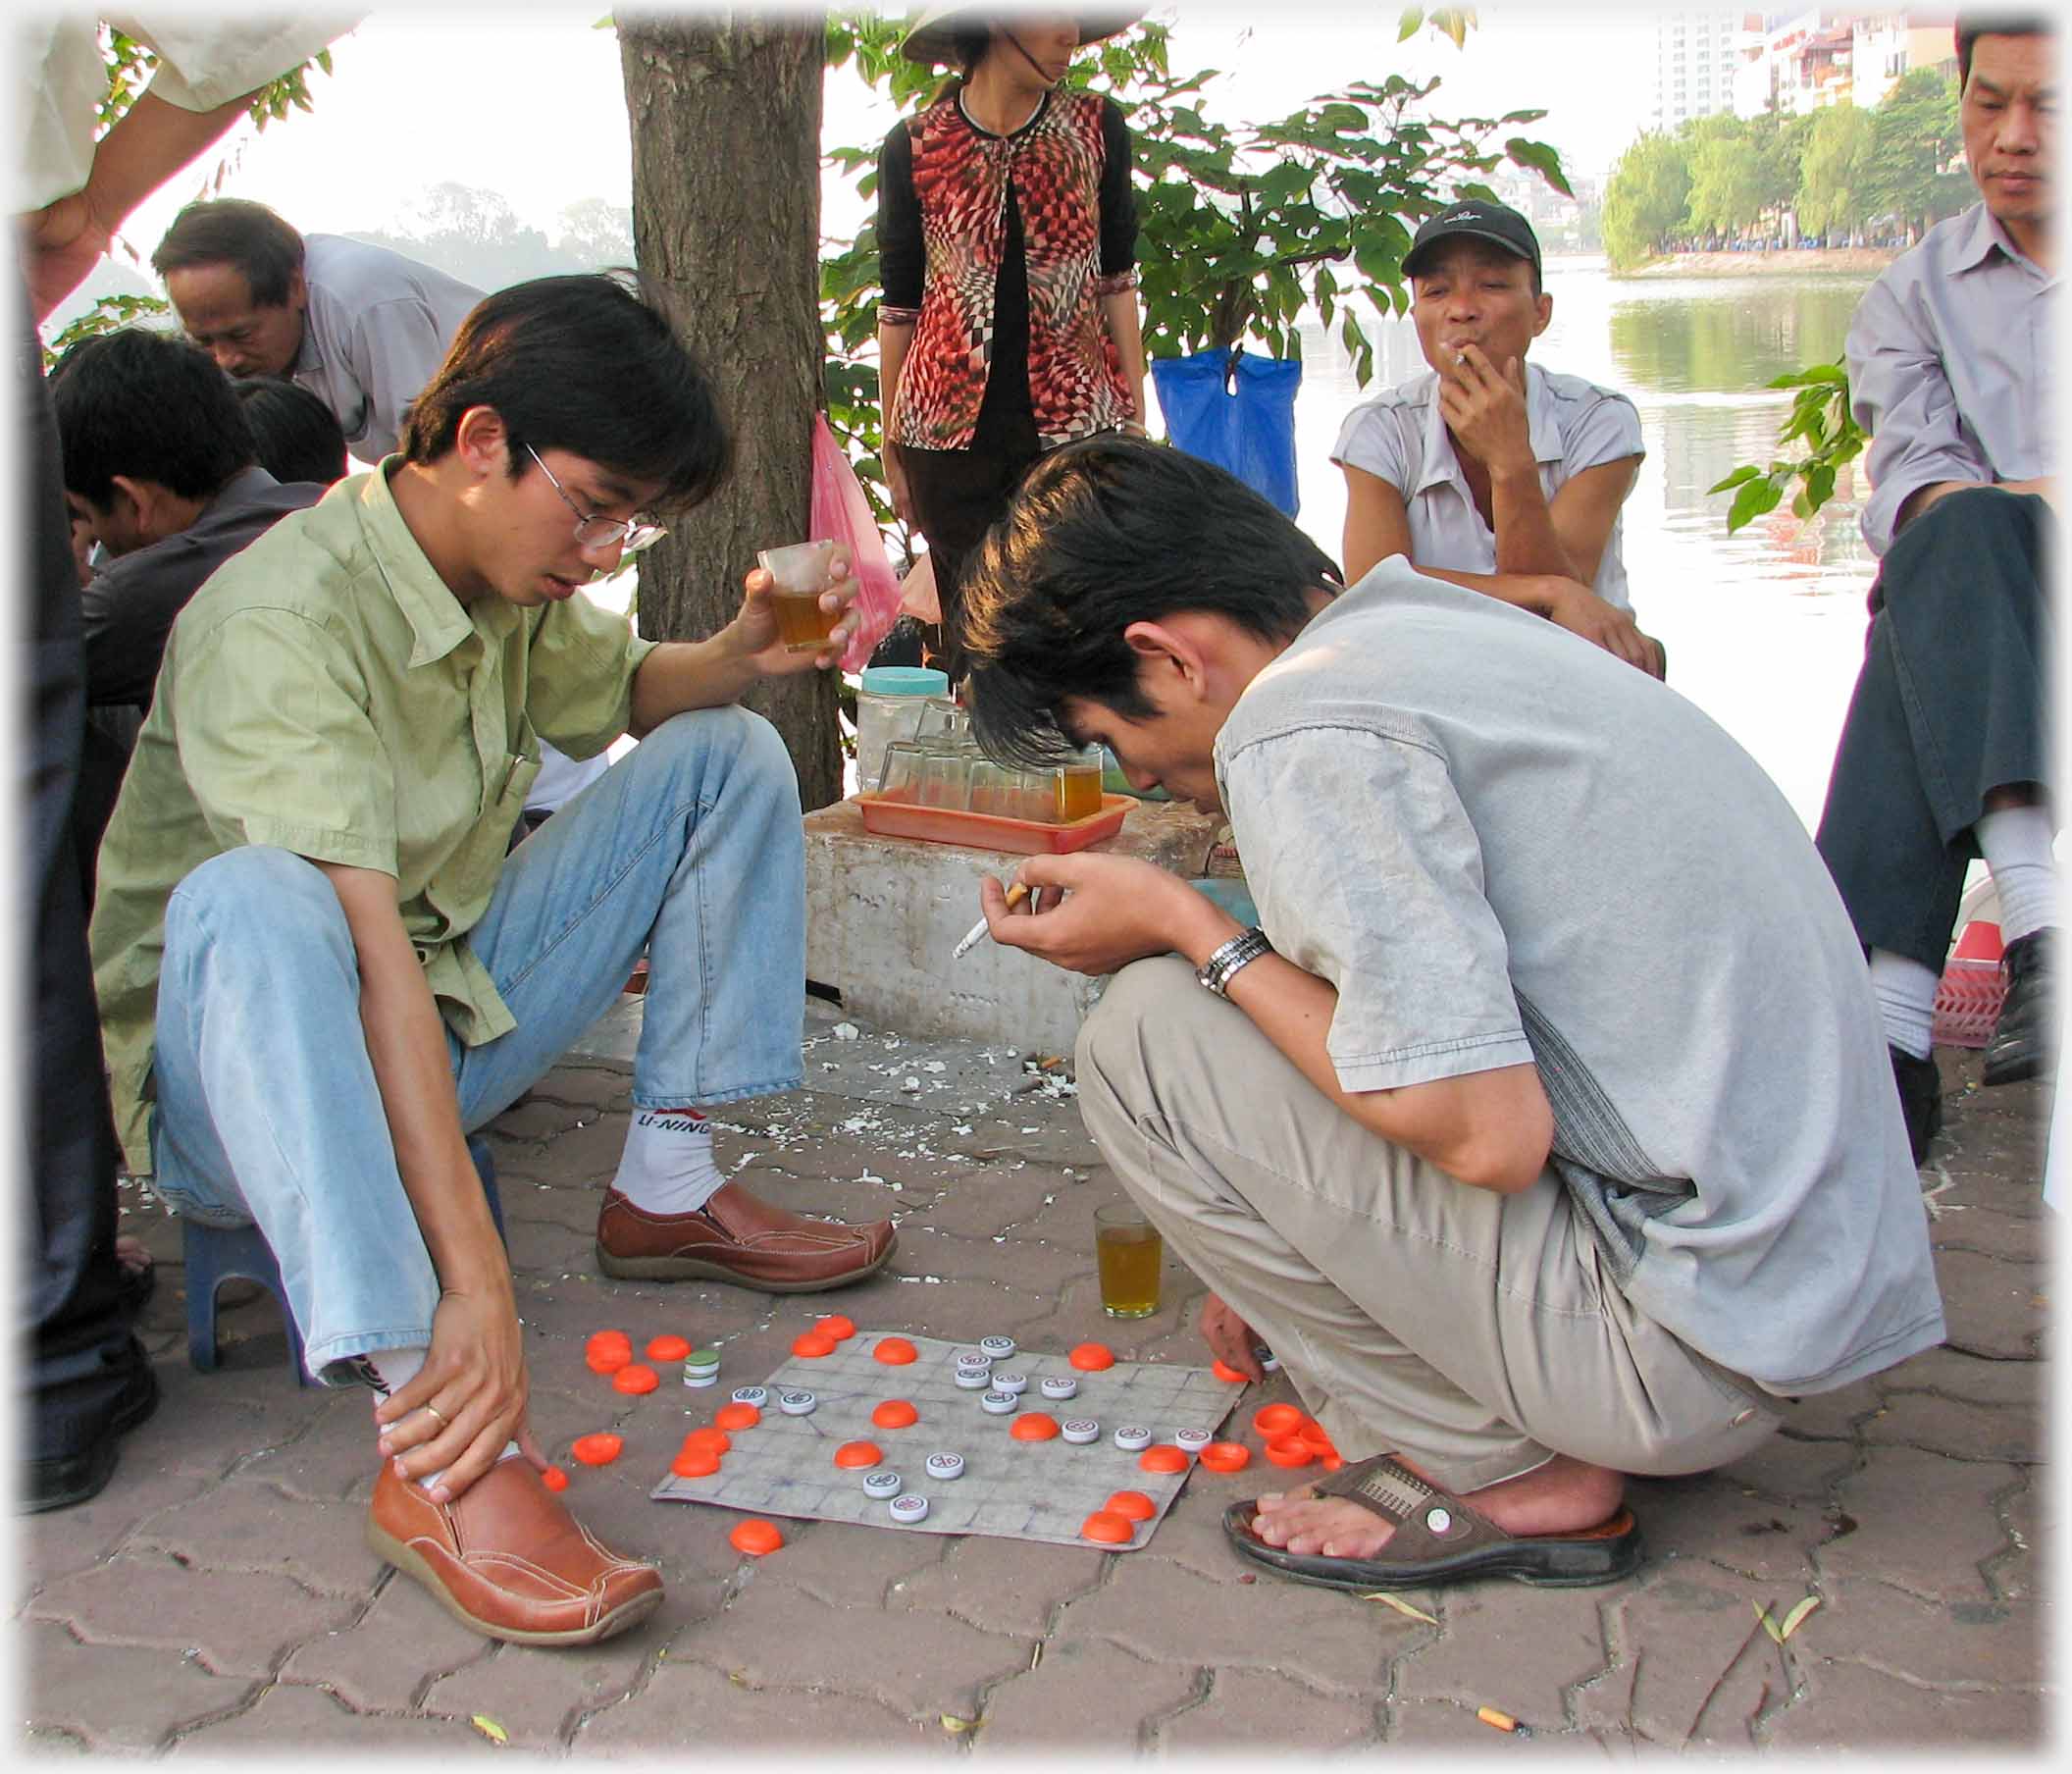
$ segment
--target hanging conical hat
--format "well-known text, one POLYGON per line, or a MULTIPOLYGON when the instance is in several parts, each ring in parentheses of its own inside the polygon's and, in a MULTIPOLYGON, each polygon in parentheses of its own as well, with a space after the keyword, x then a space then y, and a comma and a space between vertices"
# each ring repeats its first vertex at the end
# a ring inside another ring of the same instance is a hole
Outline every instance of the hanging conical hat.
MULTIPOLYGON (((989 5, 955 4, 917 7, 901 47, 906 58, 927 66, 951 65, 957 58, 950 26, 960 24, 1011 23, 1013 13, 989 5)), ((1141 20, 1147 6, 1107 8, 1074 13, 1081 44, 1105 40, 1141 20)))

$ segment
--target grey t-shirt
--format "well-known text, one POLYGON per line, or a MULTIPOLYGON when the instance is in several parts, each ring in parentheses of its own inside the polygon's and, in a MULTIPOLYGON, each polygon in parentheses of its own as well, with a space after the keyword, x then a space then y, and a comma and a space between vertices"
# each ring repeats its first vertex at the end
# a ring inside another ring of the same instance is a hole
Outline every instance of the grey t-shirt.
POLYGON ((1380 1090, 1535 1061, 1556 1118, 1554 1166, 1634 1305, 1709 1359, 1781 1394, 1829 1390, 1939 1342, 1944 1331, 1917 1181, 1862 954, 1838 895, 1799 819, 1756 762, 1684 698, 1567 631, 1499 601, 1424 576, 1392 557, 1327 606, 1243 695, 1217 739, 1216 767, 1264 925, 1276 950, 1338 989, 1327 1050, 1346 1090, 1380 1090))

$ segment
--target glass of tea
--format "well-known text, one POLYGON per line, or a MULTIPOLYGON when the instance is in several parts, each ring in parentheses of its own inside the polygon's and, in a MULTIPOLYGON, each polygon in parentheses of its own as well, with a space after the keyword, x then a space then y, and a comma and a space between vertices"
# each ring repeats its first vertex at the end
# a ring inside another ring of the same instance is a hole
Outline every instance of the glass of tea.
POLYGON ((809 652, 823 650, 841 617, 841 608, 823 609, 820 596, 830 588, 832 563, 838 545, 830 539, 758 551, 757 562, 771 575, 773 583, 769 595, 781 641, 789 652, 809 652))
POLYGON ((1089 748, 1085 752, 1067 758, 1057 768, 1054 820, 1058 823, 1070 823, 1099 813, 1103 809, 1102 759, 1100 748, 1089 748))
POLYGON ((1097 1208, 1095 1216, 1099 1287, 1103 1310, 1111 1318, 1134 1320, 1149 1317, 1159 1309, 1163 1247, 1161 1234, 1135 1204, 1126 1201, 1097 1208))

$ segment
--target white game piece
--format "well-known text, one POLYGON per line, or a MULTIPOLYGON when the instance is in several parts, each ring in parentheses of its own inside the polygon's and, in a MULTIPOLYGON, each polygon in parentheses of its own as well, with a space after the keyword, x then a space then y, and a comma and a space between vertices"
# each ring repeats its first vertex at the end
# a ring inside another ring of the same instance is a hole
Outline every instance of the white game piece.
POLYGON ((1016 1344, 1012 1339, 1004 1335, 990 1335, 982 1338, 978 1346, 981 1351, 994 1361, 1005 1360, 1015 1352, 1016 1344))
POLYGON ((958 1388, 965 1389, 988 1390, 991 1385, 990 1377, 986 1370, 960 1368, 954 1374, 954 1382, 958 1388))
POLYGON ((759 1409, 767 1403, 768 1397, 767 1389, 760 1385, 751 1385, 736 1388, 732 1393, 731 1398, 732 1402, 751 1405, 759 1409))
POLYGON ((1066 1376, 1063 1377, 1044 1377, 1040 1382, 1040 1388, 1043 1398, 1056 1401, 1067 1400, 1074 1396, 1079 1388, 1076 1379, 1066 1376))
POLYGON ((717 1371, 703 1371, 686 1368, 683 1375, 683 1383, 688 1387, 699 1389, 709 1387, 717 1383, 717 1371))
POLYGON ((1097 1421, 1090 1419, 1066 1419, 1061 1426, 1061 1434, 1064 1441, 1075 1444, 1089 1444, 1099 1439, 1100 1427, 1097 1421))
POLYGON ((968 1348, 956 1351, 954 1357, 955 1365, 960 1368, 975 1367, 991 1367, 992 1356, 979 1348, 968 1348))
POLYGON ((1016 1397, 1025 1390, 1028 1383, 1025 1376, 1014 1372, 992 1374, 992 1384, 996 1390, 1016 1397))
POLYGON ((927 1498, 914 1493, 904 1493, 893 1497, 888 1506, 889 1512, 895 1522, 908 1525, 920 1522, 928 1515, 929 1506, 927 1498))
POLYGON ((962 1456, 954 1452, 938 1452, 928 1456, 925 1463, 927 1473, 932 1478, 944 1481, 951 1481, 960 1478, 963 1473, 965 1464, 962 1456))
POLYGON ((980 1399, 981 1408, 989 1414, 1008 1414, 1018 1410, 1018 1401, 1013 1394, 1003 1391, 989 1390, 980 1399))
POLYGON ((1269 1347, 1258 1344, 1253 1351, 1265 1373, 1279 1372, 1280 1364, 1269 1347))
POLYGON ((1173 1443, 1186 1453, 1197 1454, 1214 1438, 1208 1432, 1184 1427, 1171 1433, 1173 1443))
POLYGON ((890 1499, 899 1495, 903 1487, 903 1479, 899 1473, 879 1470, 866 1474, 862 1481, 862 1487, 869 1496, 882 1500, 890 1499))
POLYGON ((1114 1431, 1112 1439, 1116 1447, 1125 1451, 1140 1451, 1150 1445, 1153 1437, 1149 1428, 1124 1424, 1114 1431))
POLYGON ((811 1413, 816 1407, 816 1397, 810 1390, 787 1390, 779 1394, 779 1409, 784 1415, 803 1416, 811 1413))

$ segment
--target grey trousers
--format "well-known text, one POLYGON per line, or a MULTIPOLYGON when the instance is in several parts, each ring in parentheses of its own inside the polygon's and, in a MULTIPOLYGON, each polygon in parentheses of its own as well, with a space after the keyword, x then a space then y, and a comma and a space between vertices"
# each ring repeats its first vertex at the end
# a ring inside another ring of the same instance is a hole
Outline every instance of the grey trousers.
POLYGON ((1617 1288, 1553 1172, 1510 1197, 1465 1184, 1365 1129, 1321 1094, 1236 1007, 1202 990, 1184 963, 1170 957, 1137 963, 1117 975, 1081 1030, 1077 1051, 1078 1096, 1091 1136, 1174 1253, 1264 1337, 1345 1458, 1397 1451, 1457 1493, 1528 1472, 1558 1453, 1625 1473, 1662 1475, 1705 1471, 1747 1454, 1779 1426, 1778 1400, 1712 1364, 1635 1311, 1617 1288))

